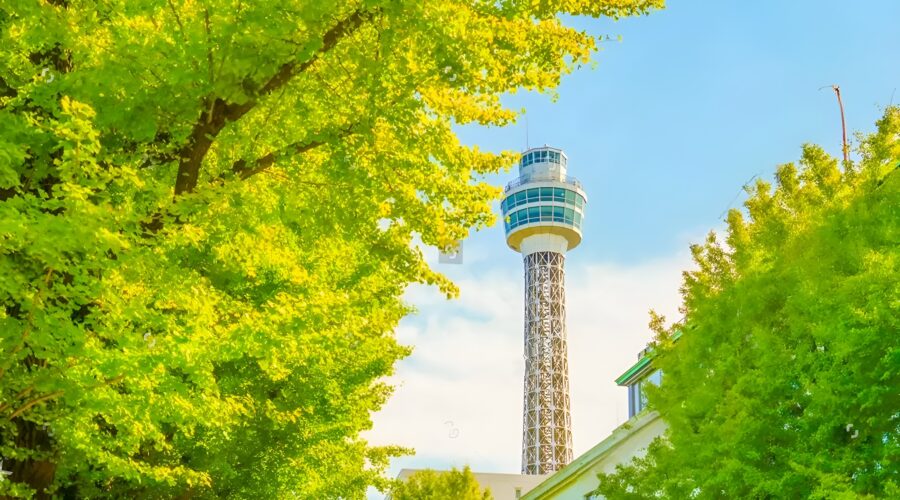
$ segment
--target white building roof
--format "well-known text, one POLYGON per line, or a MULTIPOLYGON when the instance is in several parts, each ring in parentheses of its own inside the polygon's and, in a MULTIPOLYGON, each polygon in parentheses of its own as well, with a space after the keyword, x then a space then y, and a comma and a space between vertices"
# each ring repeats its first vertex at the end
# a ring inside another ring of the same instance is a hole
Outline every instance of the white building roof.
MULTIPOLYGON (((518 474, 486 473, 472 472, 482 489, 489 488, 495 500, 517 500, 533 489, 550 476, 549 474, 545 475, 526 475, 518 474)), ((398 475, 398 479, 405 480, 410 476, 422 469, 402 469, 398 475)))

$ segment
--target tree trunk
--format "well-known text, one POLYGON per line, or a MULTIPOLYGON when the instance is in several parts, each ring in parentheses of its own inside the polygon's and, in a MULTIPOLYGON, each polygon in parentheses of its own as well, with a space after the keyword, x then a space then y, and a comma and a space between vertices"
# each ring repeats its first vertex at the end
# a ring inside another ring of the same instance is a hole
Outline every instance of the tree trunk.
MULTIPOLYGON (((48 459, 27 459, 25 460, 11 460, 7 469, 13 473, 7 478, 14 482, 24 483, 36 490, 35 499, 51 499, 48 490, 54 479, 56 464, 48 459)), ((19 416, 15 420, 18 432, 15 446, 48 454, 52 449, 50 437, 45 429, 32 422, 24 420, 19 416)))

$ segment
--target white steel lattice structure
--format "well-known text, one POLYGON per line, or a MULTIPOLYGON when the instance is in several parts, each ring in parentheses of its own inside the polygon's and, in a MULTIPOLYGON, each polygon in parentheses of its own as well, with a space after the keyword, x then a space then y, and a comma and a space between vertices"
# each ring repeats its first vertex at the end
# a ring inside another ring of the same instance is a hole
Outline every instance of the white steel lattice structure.
POLYGON ((508 185, 501 206, 504 218, 507 242, 511 248, 523 254, 525 272, 524 343, 525 362, 522 461, 522 474, 547 474, 560 469, 572 460, 572 439, 568 377, 564 274, 565 253, 580 243, 586 196, 578 180, 566 176, 567 157, 560 149, 547 147, 530 149, 523 154, 519 165, 520 177, 508 185))

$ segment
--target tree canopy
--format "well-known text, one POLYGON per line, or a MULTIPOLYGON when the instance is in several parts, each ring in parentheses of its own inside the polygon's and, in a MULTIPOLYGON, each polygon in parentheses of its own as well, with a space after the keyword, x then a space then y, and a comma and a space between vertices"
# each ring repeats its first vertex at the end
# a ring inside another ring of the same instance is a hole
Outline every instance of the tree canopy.
POLYGON ((414 241, 444 249, 492 221, 491 203, 499 193, 483 176, 509 167, 515 158, 460 145, 453 124, 506 125, 518 115, 500 104, 500 95, 519 90, 552 91, 562 75, 589 61, 597 39, 563 24, 564 14, 615 17, 645 13, 663 0, 436 1, 378 0, 334 2, 211 0, 0 1, 0 456, 6 474, 0 475, 0 496, 309 498, 362 497, 368 485, 388 487, 382 475, 388 458, 404 450, 369 446, 359 435, 391 392, 381 380, 408 351, 391 333, 408 308, 400 298, 409 282, 431 283, 453 296, 454 286, 426 265, 414 241))
POLYGON ((482 491, 478 482, 468 465, 461 471, 454 468, 450 471, 439 472, 427 469, 416 472, 404 481, 398 483, 391 490, 391 500, 490 500, 494 498, 489 489, 482 491))
POLYGON ((696 269, 685 273, 682 290, 684 321, 668 329, 659 327, 654 363, 663 370, 662 387, 649 389, 649 401, 670 426, 665 436, 653 442, 646 456, 602 476, 596 493, 611 498, 898 498, 900 490, 900 186, 900 108, 888 108, 875 133, 861 139, 858 162, 841 164, 817 146, 805 146, 799 165, 788 163, 777 168, 775 188, 760 180, 752 189, 744 211, 731 210, 724 243, 712 233, 704 244, 692 247, 696 269), (675 330, 683 334, 673 341, 675 330))

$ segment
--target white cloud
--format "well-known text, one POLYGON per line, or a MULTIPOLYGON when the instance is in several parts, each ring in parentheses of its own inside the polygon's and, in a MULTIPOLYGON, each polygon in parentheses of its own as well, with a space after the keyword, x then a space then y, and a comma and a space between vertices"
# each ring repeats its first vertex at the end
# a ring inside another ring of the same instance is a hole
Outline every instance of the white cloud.
MULTIPOLYGON (((394 396, 374 418, 374 429, 365 436, 374 444, 396 444, 416 448, 417 455, 396 460, 390 473, 395 474, 402 468, 446 468, 468 464, 476 471, 517 473, 520 465, 523 358, 522 317, 523 284, 521 270, 509 265, 480 276, 462 266, 453 278, 462 290, 459 300, 447 301, 431 288, 414 287, 406 298, 420 309, 418 314, 404 320, 396 333, 401 343, 414 346, 413 354, 399 364, 391 382, 397 386, 394 396)), ((626 391, 612 381, 636 361, 636 355, 652 336, 647 326, 650 307, 674 320, 678 318, 680 272, 690 266, 690 256, 685 252, 676 256, 628 266, 594 264, 567 268, 567 322, 575 457, 586 451, 627 419, 626 391)))

